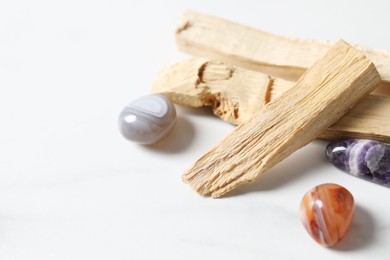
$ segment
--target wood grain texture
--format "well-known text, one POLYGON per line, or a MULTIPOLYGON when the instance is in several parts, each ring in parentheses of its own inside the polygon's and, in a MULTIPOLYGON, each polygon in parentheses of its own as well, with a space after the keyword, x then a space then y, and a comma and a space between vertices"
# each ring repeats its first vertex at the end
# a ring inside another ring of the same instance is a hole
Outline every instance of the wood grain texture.
MULTIPOLYGON (((177 104, 192 107, 210 106, 215 114, 225 121, 237 125, 248 122, 266 103, 278 97, 296 83, 272 77, 265 74, 240 68, 218 61, 205 58, 191 58, 163 68, 157 76, 152 89, 152 93, 164 95, 177 104)), ((390 97, 386 96, 369 95, 362 100, 345 115, 333 125, 320 134, 319 138, 330 140, 344 138, 362 138, 390 142, 390 126, 387 122, 390 114, 390 97)))
MULTIPOLYGON (((213 58, 249 69, 265 73, 278 78, 295 81, 311 66, 329 50, 333 43, 326 41, 321 41, 298 39, 280 36, 269 33, 242 25, 223 19, 195 12, 187 11, 181 17, 176 30, 176 40, 179 49, 193 55, 213 58)), ((390 52, 379 50, 374 50, 355 45, 356 48, 364 53, 376 66, 380 74, 383 81, 374 92, 377 94, 390 96, 390 52)))
MULTIPOLYGON (((266 104, 266 97, 270 95, 269 88, 276 83, 282 85, 283 80, 277 83, 268 75, 235 67, 219 61, 202 58, 194 58, 168 66, 167 66, 160 71, 153 85, 152 92, 157 94, 161 94, 169 98, 174 103, 192 107, 211 106, 215 114, 224 120, 237 125, 249 121, 253 114, 266 104)), ((285 88, 287 84, 283 84, 285 88)))
POLYGON ((183 175, 183 180, 200 194, 205 195, 210 194, 214 197, 218 197, 230 191, 242 183, 252 182, 256 178, 300 148, 307 144, 340 118, 360 100, 374 89, 380 81, 380 77, 374 65, 361 53, 343 41, 339 41, 323 58, 315 63, 312 68, 305 72, 295 85, 278 98, 265 105, 250 121, 239 126, 218 144, 199 159, 183 175))

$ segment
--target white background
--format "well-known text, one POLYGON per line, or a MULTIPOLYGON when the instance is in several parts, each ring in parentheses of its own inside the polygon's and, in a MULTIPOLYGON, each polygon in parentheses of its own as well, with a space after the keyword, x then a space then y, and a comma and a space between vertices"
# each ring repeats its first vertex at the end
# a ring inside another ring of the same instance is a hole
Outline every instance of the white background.
POLYGON ((134 144, 122 139, 117 129, 117 115, 127 103, 147 93, 160 67, 187 57, 176 49, 174 38, 175 25, 182 11, 190 9, 219 16, 273 33, 296 37, 333 40, 340 38, 372 48, 390 49, 390 5, 388 1, 157 1, 76 0, 59 1, 0 0, 0 259, 257 259, 390 259, 390 222, 389 189, 342 174, 326 161, 324 154, 326 142, 316 141, 299 151, 269 172, 254 184, 241 187, 222 199, 201 198, 181 181, 181 174, 193 161, 232 130, 233 126, 219 120, 207 110, 178 108, 178 123, 172 134, 159 145, 147 147, 134 144), (332 249, 321 247, 307 235, 298 217, 298 208, 302 195, 317 184, 335 182, 348 188, 355 197, 357 209, 350 233, 340 245, 332 249))

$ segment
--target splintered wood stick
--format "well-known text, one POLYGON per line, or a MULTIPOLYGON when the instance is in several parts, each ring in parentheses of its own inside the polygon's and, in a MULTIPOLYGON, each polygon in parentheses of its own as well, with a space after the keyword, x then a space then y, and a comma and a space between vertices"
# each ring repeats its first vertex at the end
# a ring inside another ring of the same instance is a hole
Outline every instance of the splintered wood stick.
MULTIPOLYGON (((191 107, 211 106, 214 114, 224 120, 236 125, 248 122, 265 104, 279 96, 293 86, 294 82, 271 77, 263 73, 247 70, 218 61, 205 58, 192 58, 165 67, 159 72, 153 85, 152 92, 166 96, 174 103, 191 107)), ((390 97, 386 96, 368 95, 339 120, 320 134, 318 138, 327 139, 354 138, 374 139, 381 141, 390 142, 390 126, 388 122, 390 107, 390 97)))
POLYGON ((340 39, 323 58, 315 63, 298 81, 295 86, 291 88, 278 98, 270 102, 254 115, 250 121, 239 126, 218 144, 199 159, 183 175, 183 180, 187 183, 201 195, 210 194, 214 197, 218 197, 230 191, 239 185, 253 180, 300 148, 304 146, 317 137, 320 133, 339 119, 360 100, 374 89, 380 81, 380 77, 374 65, 361 53, 340 39))
MULTIPOLYGON (((191 11, 187 11, 182 16, 177 27, 176 34, 177 45, 180 50, 196 56, 210 57, 249 69, 265 73, 280 78, 288 80, 295 81, 317 60, 323 56, 331 47, 333 43, 325 41, 319 41, 289 38, 272 34, 245 26, 223 19, 191 11)), ((356 46, 356 48, 364 53, 376 66, 380 74, 383 81, 373 93, 390 96, 390 52, 369 49, 364 47, 356 46)))
POLYGON ((211 106, 215 114, 224 120, 237 125, 244 123, 250 120, 254 113, 258 112, 262 106, 268 102, 271 97, 271 89, 273 88, 285 90, 293 85, 293 83, 285 80, 274 79, 265 74, 235 67, 219 61, 202 58, 193 58, 162 68, 158 74, 152 88, 152 93, 161 94, 167 97, 174 103, 192 107, 211 106))

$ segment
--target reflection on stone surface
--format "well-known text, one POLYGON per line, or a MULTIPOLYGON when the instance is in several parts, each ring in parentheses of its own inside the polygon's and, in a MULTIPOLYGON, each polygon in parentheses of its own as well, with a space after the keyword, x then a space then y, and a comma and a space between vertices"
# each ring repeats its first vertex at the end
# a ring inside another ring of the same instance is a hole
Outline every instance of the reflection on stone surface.
POLYGON ((119 129, 122 135, 128 140, 143 144, 152 144, 157 142, 163 138, 172 130, 176 120, 176 111, 174 106, 168 99, 163 96, 157 95, 146 95, 132 102, 125 107, 120 114, 118 120, 119 129))
POLYGON ((354 139, 347 139, 330 143, 326 149, 326 155, 328 160, 334 165, 345 172, 351 175, 367 180, 389 187, 390 187, 390 144, 370 140, 354 139))
POLYGON ((318 186, 317 186, 305 194, 300 205, 300 216, 302 222, 310 236, 318 243, 325 246, 332 246, 336 244, 344 238, 351 224, 354 212, 354 200, 352 195, 348 190, 341 186, 336 184, 323 184, 318 186))

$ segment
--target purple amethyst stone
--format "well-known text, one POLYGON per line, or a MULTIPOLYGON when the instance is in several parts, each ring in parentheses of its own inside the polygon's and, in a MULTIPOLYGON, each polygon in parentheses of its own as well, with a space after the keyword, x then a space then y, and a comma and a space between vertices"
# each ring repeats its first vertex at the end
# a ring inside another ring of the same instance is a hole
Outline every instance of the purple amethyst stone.
POLYGON ((385 186, 390 187, 390 144, 370 140, 356 139, 347 139, 330 143, 326 149, 327 160, 338 168, 351 175, 377 183, 385 186))

